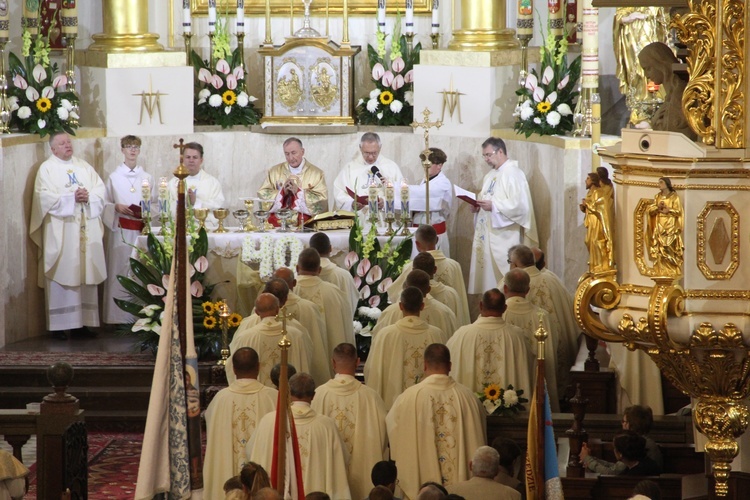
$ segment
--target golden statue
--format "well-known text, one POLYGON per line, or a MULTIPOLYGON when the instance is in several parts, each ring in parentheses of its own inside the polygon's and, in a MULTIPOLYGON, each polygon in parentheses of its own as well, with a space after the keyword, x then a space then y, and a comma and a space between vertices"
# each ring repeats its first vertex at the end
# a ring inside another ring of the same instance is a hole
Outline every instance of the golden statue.
MULTIPOLYGON (((613 25, 613 42, 617 66, 616 75, 620 81, 619 91, 626 97, 626 105, 631 112, 630 123, 634 125, 648 120, 647 109, 643 104, 654 99, 648 89, 648 80, 638 60, 638 55, 645 46, 652 42, 668 42, 668 17, 663 7, 653 7, 639 6, 637 7, 617 7, 613 25)), ((659 96, 663 99, 663 93, 660 88, 659 96)))
POLYGON ((614 213, 614 200, 609 190, 602 186, 599 174, 591 172, 586 178, 587 194, 579 206, 580 210, 585 214, 584 225, 587 229, 585 241, 589 251, 589 271, 594 274, 613 270, 615 265, 614 258, 614 239, 613 235, 614 213))
POLYGON ((277 95, 282 104, 288 108, 294 108, 301 99, 303 93, 297 73, 296 69, 292 68, 287 79, 287 76, 283 76, 278 80, 277 87, 277 95))
POLYGON ((648 210, 648 216, 647 235, 649 243, 649 255, 655 262, 654 269, 660 274, 674 277, 681 276, 684 258, 684 249, 682 233, 684 216, 680 200, 672 185, 671 180, 666 177, 660 177, 658 183, 659 191, 656 195, 653 203, 648 210))
POLYGON ((314 102, 318 105, 325 109, 330 108, 331 104, 335 101, 338 90, 338 86, 331 84, 331 76, 328 72, 327 68, 323 65, 319 65, 314 68, 314 73, 317 79, 317 84, 311 86, 311 95, 314 102))
POLYGON ((638 58, 647 78, 664 88, 665 94, 664 101, 650 120, 651 126, 654 130, 670 131, 682 133, 692 140, 696 139, 696 134, 690 127, 684 115, 682 104, 682 98, 687 82, 672 71, 672 65, 679 62, 673 52, 666 44, 659 42, 654 42, 649 44, 639 53, 638 58))

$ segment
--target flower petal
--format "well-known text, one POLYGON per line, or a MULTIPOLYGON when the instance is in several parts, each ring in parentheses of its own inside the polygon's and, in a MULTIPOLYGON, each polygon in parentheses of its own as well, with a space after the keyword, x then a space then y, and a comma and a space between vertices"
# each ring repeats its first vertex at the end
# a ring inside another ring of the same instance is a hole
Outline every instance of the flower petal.
POLYGON ((358 254, 354 251, 350 251, 346 256, 344 261, 344 265, 347 269, 351 269, 352 266, 358 263, 359 259, 359 258, 358 254))
POLYGON ((546 100, 551 104, 553 104, 556 102, 557 98, 557 92, 553 92, 548 95, 546 100))
POLYGON ((204 274, 207 269, 209 264, 208 259, 204 256, 200 256, 196 261, 194 265, 195 269, 199 272, 204 274))
POLYGON ((400 75, 396 75, 391 85, 391 86, 393 90, 397 90, 404 86, 405 82, 404 78, 403 76, 399 74, 400 75))
POLYGON ((404 79, 405 83, 412 83, 414 80, 414 74, 413 70, 410 70, 405 74, 404 79))
POLYGON ((25 92, 26 96, 29 101, 34 102, 39 99, 39 92, 33 87, 28 87, 25 92))
POLYGON ((361 277, 365 277, 365 276, 369 271, 371 267, 371 265, 370 260, 365 258, 361 260, 357 268, 357 275, 361 277))
POLYGON ((54 98, 55 94, 53 87, 49 86, 47 86, 43 88, 41 93, 42 97, 45 97, 51 100, 52 99, 54 98))
POLYGON ((200 297, 203 295, 204 289, 203 285, 198 281, 197 280, 192 282, 190 289, 191 293, 192 296, 196 297, 200 297))
POLYGON ((538 81, 536 75, 532 73, 529 73, 526 77, 525 86, 529 91, 534 92, 538 85, 538 81))
POLYGON ((32 72, 34 78, 37 83, 41 83, 43 81, 47 78, 47 73, 45 69, 41 64, 37 64, 34 68, 32 72))
POLYGON ((56 88, 60 88, 65 86, 68 82, 67 77, 64 75, 58 75, 53 81, 53 87, 56 88))
POLYGON ((370 285, 382 279, 382 275, 383 273, 381 267, 378 265, 374 265, 370 270, 367 275, 366 279, 366 283, 370 285))
POLYGON ((398 57, 394 61, 393 60, 391 65, 393 70, 397 73, 400 73, 405 67, 405 63, 402 57, 398 57))
POLYGON ((550 83, 554 77, 554 71, 552 67, 551 66, 547 66, 544 71, 542 77, 542 85, 546 85, 550 83))
POLYGON ((359 295, 360 299, 365 299, 365 300, 369 298, 371 294, 371 290, 370 290, 369 286, 364 286, 360 291, 359 295))
POLYGON ((354 279, 355 286, 358 291, 359 289, 362 284, 362 279, 358 276, 356 276, 352 279, 354 279))
POLYGON ((394 78, 394 74, 390 71, 386 71, 383 76, 382 78, 382 82, 383 86, 388 87, 390 87, 392 83, 394 78))
POLYGON ((229 74, 231 70, 230 66, 229 65, 225 59, 219 59, 217 63, 216 64, 216 70, 224 74, 229 74))
POLYGON ((377 63, 373 66, 372 71, 372 76, 373 80, 380 80, 386 71, 381 63, 377 63))
POLYGON ((211 84, 214 88, 218 89, 222 88, 223 84, 223 82, 222 78, 218 75, 212 75, 212 79, 211 84))
POLYGON ((391 277, 387 277, 379 283, 378 288, 377 286, 378 293, 385 293, 392 284, 393 283, 393 279, 391 277))
POLYGON ((20 89, 24 90, 28 88, 28 84, 26 80, 20 75, 17 75, 13 78, 13 82, 16 87, 20 89))
POLYGON ((369 303, 371 307, 378 307, 381 301, 381 299, 379 295, 374 295, 369 298, 369 303))
POLYGON ((240 66, 239 66, 235 68, 234 69, 232 73, 235 79, 239 80, 243 79, 245 75, 244 68, 240 66))
POLYGON ((227 75, 226 80, 227 88, 231 90, 237 88, 238 84, 237 80, 234 76, 234 75, 229 74, 231 75, 227 75))
POLYGON ((156 296, 163 296, 165 293, 165 289, 156 285, 152 284, 148 284, 147 287, 148 290, 151 295, 156 296))
POLYGON ((544 89, 541 87, 536 87, 533 92, 533 96, 535 101, 538 102, 542 102, 544 99, 544 89))
POLYGON ((162 278, 162 283, 165 289, 168 289, 169 287, 169 282, 170 276, 168 275, 163 275, 162 278))
POLYGON ((213 74, 205 68, 201 68, 199 71, 198 78, 201 82, 207 83, 211 83, 213 74))
POLYGON ((558 87, 557 85, 558 90, 561 90, 566 87, 569 81, 570 75, 568 74, 566 74, 564 78, 559 82, 558 87))

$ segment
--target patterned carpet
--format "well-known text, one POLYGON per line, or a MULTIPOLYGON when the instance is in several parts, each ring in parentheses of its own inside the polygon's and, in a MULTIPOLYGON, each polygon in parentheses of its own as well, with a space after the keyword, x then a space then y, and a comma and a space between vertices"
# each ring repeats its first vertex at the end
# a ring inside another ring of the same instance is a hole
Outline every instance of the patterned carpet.
POLYGON ((73 366, 108 366, 112 365, 123 366, 153 366, 155 357, 149 353, 138 354, 134 353, 117 353, 92 351, 86 352, 77 352, 73 355, 69 352, 43 352, 21 351, 0 352, 0 365, 17 366, 47 366, 59 361, 64 361, 69 363, 73 366))
MULTIPOLYGON (((132 499, 134 494, 142 445, 143 435, 134 433, 110 434, 92 433, 88 435, 89 451, 89 463, 88 496, 89 500, 121 500, 132 499)), ((36 499, 36 471, 34 465, 31 469, 29 493, 23 499, 32 500, 36 499)))

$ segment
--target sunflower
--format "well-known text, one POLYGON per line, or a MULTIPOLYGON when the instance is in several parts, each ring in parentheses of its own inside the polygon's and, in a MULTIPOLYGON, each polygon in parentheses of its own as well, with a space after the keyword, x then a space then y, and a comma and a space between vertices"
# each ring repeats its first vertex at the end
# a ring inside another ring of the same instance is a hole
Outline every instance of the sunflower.
POLYGON ((222 95, 222 99, 224 104, 228 106, 231 106, 235 104, 237 100, 237 96, 235 92, 232 90, 226 90, 222 95))
POLYGON ((229 316, 228 321, 228 326, 233 328, 239 326, 242 319, 242 316, 237 313, 233 313, 229 316))
POLYGON ((380 93, 379 99, 382 105, 389 105, 394 99, 394 95, 390 91, 386 90, 380 93))
POLYGON ((41 98, 37 100, 36 105, 37 108, 40 112, 45 113, 51 109, 52 105, 52 104, 49 98, 45 97, 41 97, 41 98))
POLYGON ((202 303, 203 310, 205 314, 209 316, 215 314, 216 310, 214 303, 210 301, 207 301, 202 303))
POLYGON ((499 386, 495 384, 488 384, 484 389, 484 394, 486 398, 491 401, 497 400, 500 396, 501 390, 499 386))
POLYGON ((213 330, 216 326, 217 324, 217 320, 212 316, 206 316, 204 319, 203 324, 205 328, 209 330, 213 330))
POLYGON ((552 106, 549 102, 543 101, 544 102, 539 102, 536 107, 536 108, 540 113, 544 113, 548 112, 551 108, 552 106))

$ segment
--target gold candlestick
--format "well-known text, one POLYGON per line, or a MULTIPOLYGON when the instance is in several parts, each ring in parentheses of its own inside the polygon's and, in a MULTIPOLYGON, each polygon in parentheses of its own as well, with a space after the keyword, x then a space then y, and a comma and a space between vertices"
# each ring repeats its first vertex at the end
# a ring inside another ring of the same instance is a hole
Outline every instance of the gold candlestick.
POLYGON ((386 236, 391 236, 395 235, 396 232, 393 227, 393 223, 395 219, 395 215, 391 213, 387 213, 386 212, 385 219, 387 223, 386 236))
POLYGON ((8 41, 7 39, 2 39, 0 42, 0 133, 9 133, 9 126, 12 116, 12 112, 7 95, 8 83, 5 68, 5 47, 8 41))
POLYGON ((434 50, 438 49, 440 34, 438 33, 432 33, 430 35, 432 42, 432 49, 434 50))
POLYGON ((208 33, 209 41, 209 48, 210 56, 209 58, 211 71, 215 70, 214 44, 214 41, 215 33, 211 32, 208 33))
MULTIPOLYGON (((76 91, 75 66, 75 43, 77 36, 76 34, 69 34, 65 36, 66 44, 66 63, 67 67, 66 71, 67 83, 67 90, 77 96, 76 91)), ((72 107, 68 121, 70 125, 74 127, 78 126, 79 106, 78 108, 77 100, 71 103, 72 107)))
POLYGON ((412 32, 410 33, 408 32, 403 35, 406 37, 407 47, 407 53, 411 53, 413 48, 413 40, 415 36, 416 35, 412 32))
POLYGON ((248 94, 247 79, 245 76, 246 73, 245 68, 244 47, 244 43, 245 33, 243 32, 239 32, 235 35, 237 36, 237 40, 239 52, 240 66, 243 70, 243 85, 241 90, 243 90, 248 94))
POLYGON ((221 359, 216 362, 217 366, 225 366, 230 353, 229 347, 228 324, 228 320, 231 314, 231 312, 227 304, 222 299, 218 305, 218 315, 220 318, 222 333, 221 359))
POLYGON ((183 33, 183 37, 185 46, 186 58, 186 65, 190 66, 192 65, 191 56, 192 49, 191 46, 191 40, 193 36, 192 32, 183 33))

